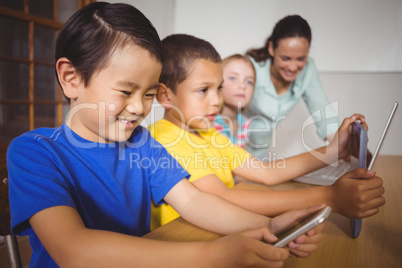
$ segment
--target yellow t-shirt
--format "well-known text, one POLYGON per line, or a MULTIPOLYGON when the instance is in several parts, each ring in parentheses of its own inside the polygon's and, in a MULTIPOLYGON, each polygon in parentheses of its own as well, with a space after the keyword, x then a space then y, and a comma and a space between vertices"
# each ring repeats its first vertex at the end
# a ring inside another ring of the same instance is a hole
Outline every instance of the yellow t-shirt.
MULTIPOLYGON (((232 171, 243 163, 251 156, 247 151, 231 143, 229 139, 221 134, 213 128, 199 131, 201 138, 181 128, 166 120, 162 119, 148 127, 152 136, 167 149, 168 152, 191 174, 190 181, 194 181, 205 176, 213 174, 220 178, 225 185, 231 189, 234 185, 234 181, 232 171)), ((152 230, 180 216, 171 206, 164 204, 160 206, 153 205, 151 213, 151 230, 152 230)))

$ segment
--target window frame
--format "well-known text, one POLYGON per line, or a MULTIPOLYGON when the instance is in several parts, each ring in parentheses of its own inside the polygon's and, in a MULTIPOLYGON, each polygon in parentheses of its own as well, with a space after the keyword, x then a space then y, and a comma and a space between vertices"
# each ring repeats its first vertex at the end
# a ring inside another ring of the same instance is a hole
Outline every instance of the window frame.
MULTIPOLYGON (((64 98, 59 85, 57 85, 55 100, 35 100, 34 97, 35 89, 34 84, 35 80, 34 73, 34 69, 35 65, 41 66, 54 67, 54 63, 45 63, 34 59, 34 25, 40 25, 54 29, 58 32, 63 27, 64 23, 58 21, 58 4, 59 0, 53 0, 53 19, 51 19, 35 15, 29 13, 29 0, 24 0, 24 11, 20 11, 2 6, 0 6, 0 15, 11 18, 28 22, 28 59, 24 59, 0 56, 1 61, 16 63, 24 63, 28 65, 28 99, 22 100, 0 99, 0 105, 28 105, 28 124, 29 130, 33 130, 35 125, 35 119, 40 120, 46 118, 41 118, 35 117, 35 106, 40 105, 52 105, 55 109, 56 113, 55 118, 53 118, 57 125, 61 125, 63 121, 63 105, 68 105, 68 102, 64 98)), ((5 155, 9 143, 1 141, 0 137, 0 144, 1 154, 5 155)), ((78 9, 93 2, 97 2, 94 0, 78 0, 78 9)))

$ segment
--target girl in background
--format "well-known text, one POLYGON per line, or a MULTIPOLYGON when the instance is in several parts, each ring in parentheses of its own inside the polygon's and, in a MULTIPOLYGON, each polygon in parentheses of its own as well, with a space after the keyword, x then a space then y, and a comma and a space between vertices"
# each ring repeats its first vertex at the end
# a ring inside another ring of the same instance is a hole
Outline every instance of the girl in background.
POLYGON ((250 122, 243 112, 251 101, 254 89, 255 77, 255 70, 252 63, 248 57, 239 54, 235 54, 228 57, 223 60, 223 74, 224 80, 221 91, 223 105, 220 113, 216 118, 213 124, 214 128, 229 138, 232 143, 246 150, 247 140, 247 135, 250 122))

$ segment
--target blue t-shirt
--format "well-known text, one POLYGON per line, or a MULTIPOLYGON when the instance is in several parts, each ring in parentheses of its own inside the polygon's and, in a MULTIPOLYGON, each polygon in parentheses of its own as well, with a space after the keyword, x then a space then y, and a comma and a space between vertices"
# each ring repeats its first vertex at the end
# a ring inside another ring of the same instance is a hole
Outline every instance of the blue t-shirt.
POLYGON ((128 142, 107 144, 91 142, 80 137, 64 124, 57 128, 41 128, 24 134, 13 140, 8 149, 7 162, 9 173, 9 193, 12 223, 12 231, 18 235, 29 235, 31 246, 33 250, 30 267, 57 267, 46 251, 31 227, 28 220, 36 213, 47 208, 57 206, 70 206, 77 210, 87 228, 105 230, 137 236, 141 236, 149 232, 151 199, 157 204, 162 204, 164 197, 172 187, 181 180, 190 176, 172 156, 157 142, 150 135, 148 130, 140 126, 136 128, 128 142))

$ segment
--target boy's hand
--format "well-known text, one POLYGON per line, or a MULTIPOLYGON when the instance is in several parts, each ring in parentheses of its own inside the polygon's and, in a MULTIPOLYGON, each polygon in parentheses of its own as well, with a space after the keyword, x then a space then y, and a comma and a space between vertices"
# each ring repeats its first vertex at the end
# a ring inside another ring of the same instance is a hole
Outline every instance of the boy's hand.
POLYGON ((272 218, 272 219, 269 224, 268 229, 274 234, 279 234, 285 231, 296 224, 297 223, 302 219, 306 218, 306 217, 311 215, 323 208, 325 207, 325 204, 321 204, 319 205, 310 207, 303 209, 297 210, 293 210, 282 214, 276 217, 272 218))
POLYGON ((294 241, 288 244, 289 252, 290 250, 291 255, 298 257, 303 257, 303 258, 307 257, 318 249, 318 244, 322 239, 322 233, 321 233, 325 226, 325 223, 322 223, 306 233, 307 234, 300 237, 299 237, 294 241))
POLYGON ((379 212, 379 207, 385 205, 385 200, 383 196, 384 191, 382 179, 376 176, 374 171, 370 171, 362 168, 358 168, 347 173, 338 179, 333 185, 327 186, 329 190, 328 198, 329 197, 328 203, 333 209, 333 211, 348 217, 357 219, 371 216, 379 212))
POLYGON ((360 124, 367 130, 368 130, 368 126, 366 123, 365 117, 363 115, 359 114, 355 114, 350 117, 344 119, 341 125, 336 133, 334 138, 330 144, 330 146, 336 149, 337 149, 338 155, 338 159, 343 159, 352 154, 353 148, 351 148, 349 138, 352 131, 352 123, 356 121, 356 120, 360 120, 361 122, 360 124))
MULTIPOLYGON (((295 239, 295 240, 288 244, 288 248, 293 255, 300 257, 306 257, 317 250, 319 241, 320 242, 322 238, 321 232, 326 224, 322 223, 305 234, 295 239)), ((321 209, 325 207, 325 203, 317 206, 311 207, 304 209, 291 211, 283 214, 272 219, 268 228, 274 233, 278 234, 284 231, 297 222, 304 218, 317 212, 321 209)))
POLYGON ((208 246, 209 251, 207 257, 213 262, 211 267, 282 267, 285 261, 289 256, 289 251, 285 248, 279 248, 267 243, 273 243, 277 238, 265 227, 261 227, 261 228, 250 230, 235 234, 229 235, 211 242, 212 247, 208 246))

